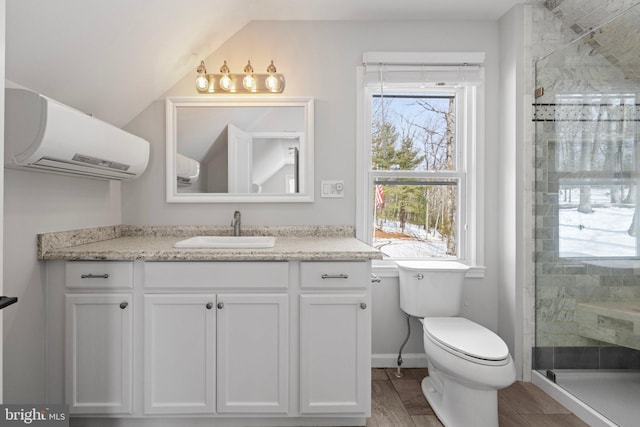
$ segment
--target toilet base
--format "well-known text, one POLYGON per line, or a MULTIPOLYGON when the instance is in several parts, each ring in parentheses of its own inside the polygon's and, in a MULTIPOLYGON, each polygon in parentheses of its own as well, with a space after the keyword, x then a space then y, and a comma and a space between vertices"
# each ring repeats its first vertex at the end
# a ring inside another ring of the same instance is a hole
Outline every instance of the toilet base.
POLYGON ((498 427, 497 390, 476 390, 445 378, 440 387, 436 386, 438 382, 427 376, 422 382, 421 387, 425 397, 435 413, 445 427, 498 427))

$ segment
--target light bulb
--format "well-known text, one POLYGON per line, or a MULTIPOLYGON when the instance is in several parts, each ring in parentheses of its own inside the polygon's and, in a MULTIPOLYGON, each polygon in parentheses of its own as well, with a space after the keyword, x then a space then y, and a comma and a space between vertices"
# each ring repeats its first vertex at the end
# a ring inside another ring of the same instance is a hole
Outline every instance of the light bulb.
POLYGON ((243 85, 246 90, 253 92, 255 92, 257 87, 257 83, 254 75, 253 74, 253 68, 250 63, 250 61, 249 60, 246 66, 245 65, 244 71, 246 75, 243 80, 243 85))
POLYGON ((201 62, 197 69, 198 76, 196 79, 196 87, 199 92, 203 92, 207 90, 209 86, 209 82, 206 75, 206 68, 203 60, 201 62))
POLYGON ((266 79, 265 81, 265 85, 269 91, 274 92, 278 91, 280 84, 278 78, 273 75, 269 75, 266 79))
POLYGON ((226 91, 230 90, 232 86, 232 80, 228 75, 224 75, 219 79, 219 84, 222 89, 226 91))
POLYGON ((256 89, 256 80, 254 76, 252 75, 248 75, 244 77, 243 81, 243 85, 247 90, 251 91, 255 91, 256 89))
POLYGON ((222 67, 220 69, 221 74, 222 72, 222 77, 220 78, 219 83, 220 86, 223 90, 228 91, 232 88, 232 80, 229 76, 230 71, 227 65, 227 61, 225 60, 222 67))
POLYGON ((206 91, 208 88, 208 81, 206 77, 204 76, 198 76, 196 80, 196 86, 199 92, 200 91, 206 91))
POLYGON ((265 80, 265 85, 268 90, 272 92, 277 92, 280 86, 280 82, 278 78, 274 75, 277 71, 273 62, 271 59, 271 64, 268 66, 267 71, 269 75, 265 80))

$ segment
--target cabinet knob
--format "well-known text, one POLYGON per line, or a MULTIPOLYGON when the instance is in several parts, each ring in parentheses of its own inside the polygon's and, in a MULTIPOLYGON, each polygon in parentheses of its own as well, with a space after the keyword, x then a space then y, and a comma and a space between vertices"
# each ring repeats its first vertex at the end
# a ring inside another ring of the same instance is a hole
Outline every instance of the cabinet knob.
POLYGON ((121 309, 125 309, 128 305, 128 302, 121 302, 119 306, 121 309))
POLYGON ((207 310, 208 309, 212 309, 213 308, 213 304, 212 302, 208 302, 206 305, 207 310))
POLYGON ((219 309, 222 309, 224 307, 224 303, 223 302, 219 302, 217 305, 218 310, 219 309))
POLYGON ((363 310, 367 308, 367 304, 365 303, 360 303, 360 308, 363 309, 363 310))

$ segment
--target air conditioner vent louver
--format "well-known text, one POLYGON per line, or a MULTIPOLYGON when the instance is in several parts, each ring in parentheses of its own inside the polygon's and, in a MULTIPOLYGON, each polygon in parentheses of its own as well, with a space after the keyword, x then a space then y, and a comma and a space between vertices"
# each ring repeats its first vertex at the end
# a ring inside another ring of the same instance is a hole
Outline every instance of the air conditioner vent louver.
POLYGON ((117 171, 105 169, 100 169, 95 167, 79 165, 79 164, 48 158, 42 158, 29 165, 29 167, 42 171, 46 171, 59 173, 70 174, 101 179, 128 180, 136 177, 131 173, 121 171, 117 171))

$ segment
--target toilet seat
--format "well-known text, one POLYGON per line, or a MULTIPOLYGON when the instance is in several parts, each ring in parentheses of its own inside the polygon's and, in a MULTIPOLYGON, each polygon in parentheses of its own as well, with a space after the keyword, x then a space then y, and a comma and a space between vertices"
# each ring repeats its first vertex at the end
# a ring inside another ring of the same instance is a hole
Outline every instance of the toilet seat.
POLYGON ((508 348, 502 339, 490 330, 480 325, 462 317, 428 317, 423 319, 423 329, 426 337, 443 349, 452 354, 475 363, 486 365, 504 365, 510 361, 508 348))

